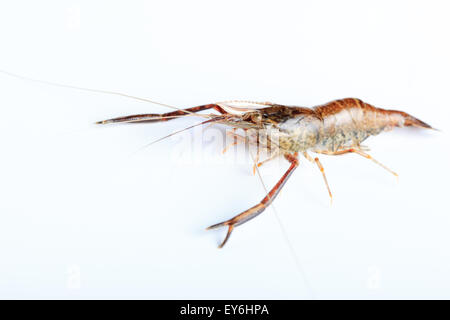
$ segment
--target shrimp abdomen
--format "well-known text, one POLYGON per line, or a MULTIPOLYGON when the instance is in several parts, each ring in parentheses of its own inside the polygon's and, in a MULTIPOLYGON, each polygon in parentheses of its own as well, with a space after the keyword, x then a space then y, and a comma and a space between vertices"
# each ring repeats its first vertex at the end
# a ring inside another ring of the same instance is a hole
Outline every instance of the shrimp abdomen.
POLYGON ((322 139, 318 145, 323 149, 337 150, 345 145, 357 145, 371 135, 375 135, 393 128, 398 127, 410 126, 422 128, 432 128, 428 124, 402 111, 384 109, 375 107, 356 98, 348 98, 328 102, 330 103, 312 108, 322 119, 323 124, 322 139))

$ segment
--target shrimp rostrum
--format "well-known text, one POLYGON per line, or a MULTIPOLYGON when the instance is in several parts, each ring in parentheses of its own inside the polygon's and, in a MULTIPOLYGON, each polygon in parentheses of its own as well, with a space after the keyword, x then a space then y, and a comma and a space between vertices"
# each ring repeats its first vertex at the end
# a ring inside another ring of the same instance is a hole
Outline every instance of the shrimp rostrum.
POLYGON ((398 127, 412 127, 432 129, 428 124, 402 111, 381 109, 354 98, 345 98, 311 108, 288 106, 271 103, 262 103, 238 101, 211 104, 178 110, 162 114, 146 114, 134 115, 106 120, 97 123, 102 124, 128 122, 151 122, 166 121, 183 116, 192 115, 198 115, 207 119, 201 123, 221 123, 234 129, 242 129, 245 134, 242 138, 269 152, 269 157, 263 162, 255 162, 256 168, 264 162, 279 157, 285 158, 290 164, 289 168, 275 185, 259 203, 228 220, 211 226, 206 229, 212 229, 220 227, 227 227, 227 235, 219 247, 223 247, 229 238, 234 228, 248 221, 263 212, 274 200, 288 179, 299 165, 299 155, 314 163, 321 172, 330 198, 333 198, 325 174, 324 169, 317 157, 313 157, 309 153, 323 154, 333 156, 354 153, 372 161, 397 176, 397 174, 370 156, 361 143, 370 136, 398 127), (219 114, 196 114, 205 110, 215 110, 219 114))

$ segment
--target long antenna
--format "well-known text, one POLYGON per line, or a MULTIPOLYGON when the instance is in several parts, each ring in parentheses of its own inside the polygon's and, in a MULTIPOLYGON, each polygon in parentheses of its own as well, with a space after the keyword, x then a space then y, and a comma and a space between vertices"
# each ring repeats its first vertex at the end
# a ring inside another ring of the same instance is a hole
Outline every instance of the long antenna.
POLYGON ((158 105, 177 110, 180 110, 186 113, 194 113, 189 111, 188 111, 163 103, 158 102, 145 98, 134 96, 124 93, 114 91, 88 88, 58 83, 27 77, 0 69, 0 73, 16 78, 23 80, 34 82, 56 87, 67 88, 72 89, 89 92, 120 96, 131 99, 150 103, 158 105))

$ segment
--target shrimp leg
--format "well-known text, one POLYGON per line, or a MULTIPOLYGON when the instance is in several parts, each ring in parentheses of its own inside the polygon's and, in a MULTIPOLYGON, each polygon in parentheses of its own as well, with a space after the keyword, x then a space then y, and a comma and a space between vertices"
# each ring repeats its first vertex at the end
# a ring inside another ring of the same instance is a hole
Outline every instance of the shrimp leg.
POLYGON ((255 159, 255 162, 253 166, 253 175, 257 174, 256 173, 256 169, 260 167, 264 164, 274 159, 280 155, 277 153, 275 153, 268 158, 260 162, 258 162, 258 159, 255 159))
POLYGON ((329 155, 340 155, 348 153, 355 153, 360 155, 372 161, 391 173, 392 174, 398 178, 398 174, 372 157, 366 153, 360 150, 353 148, 348 148, 350 149, 343 150, 339 150, 334 152, 328 151, 315 150, 314 152, 329 155))
POLYGON ((232 127, 231 132, 227 132, 227 135, 229 135, 233 137, 233 142, 232 142, 225 146, 225 147, 222 152, 222 154, 225 154, 229 149, 230 148, 238 144, 238 137, 239 137, 245 141, 245 138, 242 137, 236 134, 235 133, 237 129, 238 128, 233 128, 232 127))
POLYGON ((225 114, 227 113, 223 108, 216 104, 210 104, 184 109, 175 111, 161 114, 140 114, 121 117, 109 119, 97 122, 96 124, 102 124, 132 122, 156 122, 167 121, 176 118, 184 116, 191 115, 197 112, 210 109, 214 109, 220 113, 225 114))
POLYGON ((272 202, 276 197, 288 179, 297 167, 298 167, 299 163, 297 158, 297 154, 292 155, 286 155, 285 157, 291 164, 289 168, 277 183, 261 201, 261 202, 236 216, 228 220, 211 226, 206 229, 208 230, 224 226, 228 227, 227 235, 223 241, 219 246, 220 249, 225 245, 229 238, 234 228, 235 227, 244 223, 255 217, 264 211, 272 202))
POLYGON ((313 159, 308 153, 304 152, 303 154, 305 158, 311 162, 315 163, 321 172, 328 191, 331 203, 332 203, 333 197, 328 183, 324 169, 318 158, 316 157, 313 159))

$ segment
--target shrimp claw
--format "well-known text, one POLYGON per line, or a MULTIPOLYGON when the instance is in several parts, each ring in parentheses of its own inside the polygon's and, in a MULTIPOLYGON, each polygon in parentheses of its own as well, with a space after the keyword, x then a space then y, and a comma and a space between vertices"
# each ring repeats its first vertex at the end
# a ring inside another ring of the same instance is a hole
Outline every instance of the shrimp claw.
POLYGON ((206 110, 213 109, 217 111, 222 114, 226 114, 226 111, 221 107, 216 104, 207 104, 209 105, 204 105, 185 109, 181 109, 176 111, 160 114, 139 114, 122 117, 114 118, 96 122, 96 124, 126 123, 149 122, 159 122, 166 121, 185 116, 192 115, 198 112, 206 110))
POLYGON ((291 164, 289 168, 277 183, 261 201, 256 205, 248 209, 232 218, 228 220, 211 226, 206 229, 209 230, 214 229, 219 227, 228 226, 227 234, 224 240, 219 246, 220 249, 225 245, 229 238, 234 227, 238 226, 254 218, 265 210, 269 206, 279 193, 283 186, 299 164, 296 153, 292 155, 290 154, 284 156, 291 164))

